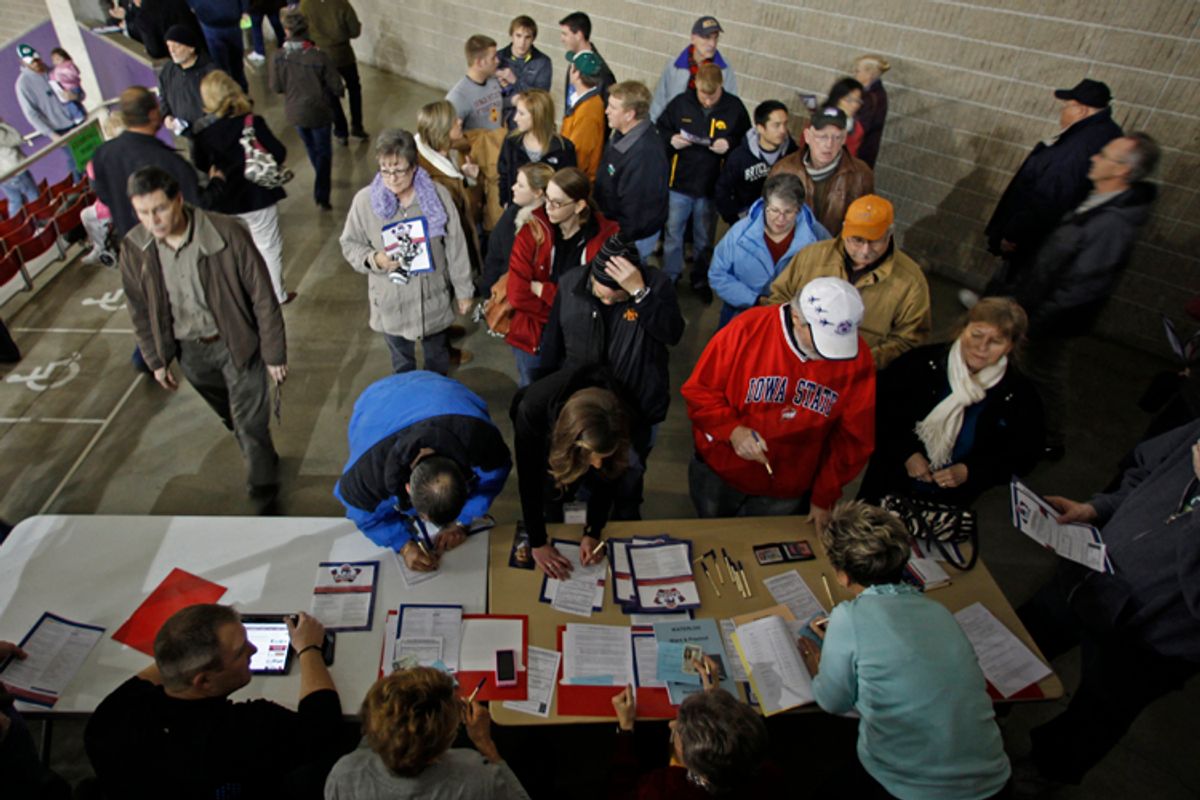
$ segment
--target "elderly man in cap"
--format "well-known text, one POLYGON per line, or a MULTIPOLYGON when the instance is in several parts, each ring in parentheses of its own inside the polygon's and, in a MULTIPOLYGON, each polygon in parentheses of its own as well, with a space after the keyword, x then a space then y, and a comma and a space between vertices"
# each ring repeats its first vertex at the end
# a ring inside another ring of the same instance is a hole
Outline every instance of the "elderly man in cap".
POLYGON ((734 68, 726 61, 717 48, 719 37, 724 31, 719 22, 712 15, 698 18, 692 27, 690 44, 675 59, 668 61, 664 67, 654 92, 649 116, 653 121, 658 119, 673 98, 695 87, 695 78, 698 68, 705 64, 715 64, 722 72, 724 91, 731 95, 738 95, 737 77, 734 68))
MULTIPOLYGON (((51 143, 75 126, 66 106, 58 100, 49 80, 47 67, 36 50, 30 44, 22 43, 16 48, 21 64, 14 88, 21 109, 29 124, 51 143)), ((62 148, 68 169, 77 178, 82 175, 67 148, 62 148)), ((40 143, 35 146, 39 148, 44 145, 40 143)))
POLYGON ((653 426, 665 420, 671 395, 668 367, 668 348, 679 342, 685 325, 672 282, 661 270, 642 267, 633 244, 617 233, 607 241, 590 263, 573 268, 562 275, 541 342, 540 378, 559 369, 575 369, 590 365, 606 365, 616 379, 633 392, 638 403, 635 416, 653 426))
POLYGON ((858 332, 865 311, 858 291, 842 278, 822 277, 809 282, 786 303, 751 308, 736 317, 712 338, 682 389, 693 428, 695 455, 689 466, 689 490, 699 517, 810 514, 819 531, 828 523, 831 510, 844 488, 865 466, 874 446, 875 374, 871 357, 858 332))
MULTIPOLYGON (((1092 188, 1088 176, 1092 157, 1110 141, 1122 135, 1122 129, 1112 118, 1110 89, 1106 84, 1086 78, 1073 88, 1055 90, 1054 95, 1061 103, 1058 132, 1036 144, 1002 195, 985 230, 989 252, 1002 258, 1004 262, 987 287, 986 294, 1008 294, 1031 264, 1038 248, 1063 217, 1085 200, 1092 188)), ((972 305, 978 296, 964 289, 959 298, 967 305, 972 305)))
POLYGON ((869 347, 877 369, 882 369, 902 353, 924 343, 931 330, 930 295, 927 281, 919 265, 896 247, 893 235, 894 212, 890 202, 876 195, 867 195, 854 201, 847 210, 840 236, 811 244, 798 252, 771 285, 769 303, 783 303, 791 299, 801 287, 818 277, 840 277, 851 283, 861 295, 865 310, 860 332, 869 347))
POLYGON ((804 144, 802 148, 779 160, 771 170, 770 175, 789 173, 797 175, 805 184, 807 203, 823 226, 834 236, 839 235, 847 207, 861 196, 874 193, 873 171, 866 163, 851 155, 845 147, 848 121, 844 112, 834 106, 815 111, 803 134, 804 144))
POLYGON ((202 38, 194 28, 183 25, 173 25, 164 35, 171 60, 164 65, 158 77, 160 105, 164 126, 176 134, 191 138, 203 128, 206 116, 200 92, 200 83, 207 74, 218 68, 207 55, 199 50, 202 38))
POLYGON ((606 128, 605 101, 600 87, 602 62, 591 50, 578 53, 567 52, 565 56, 568 63, 568 83, 574 90, 564 112, 560 133, 575 145, 577 166, 594 182, 605 144, 606 128))

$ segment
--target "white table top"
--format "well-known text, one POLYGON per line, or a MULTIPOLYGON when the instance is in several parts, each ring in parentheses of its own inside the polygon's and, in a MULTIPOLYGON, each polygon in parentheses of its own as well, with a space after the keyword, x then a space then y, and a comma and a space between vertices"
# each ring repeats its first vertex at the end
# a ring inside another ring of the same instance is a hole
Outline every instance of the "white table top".
MULTIPOLYGON (((460 603, 468 614, 486 612, 489 533, 478 534, 444 557, 439 576, 409 590, 389 552, 373 544, 347 520, 338 518, 248 517, 94 516, 48 515, 31 517, 18 525, 0 548, 0 639, 19 641, 46 611, 80 622, 103 626, 107 631, 51 713, 90 713, 112 689, 151 663, 146 655, 111 639, 112 635, 174 567, 178 567, 228 588, 218 602, 234 606, 243 613, 288 613, 308 610, 318 562, 379 560, 380 573, 371 632, 338 632, 333 672, 345 714, 356 714, 366 691, 377 677, 387 611, 405 603, 460 603)), ((263 697, 295 709, 300 673, 294 665, 290 676, 254 678, 248 686, 231 696, 236 700, 263 697)))

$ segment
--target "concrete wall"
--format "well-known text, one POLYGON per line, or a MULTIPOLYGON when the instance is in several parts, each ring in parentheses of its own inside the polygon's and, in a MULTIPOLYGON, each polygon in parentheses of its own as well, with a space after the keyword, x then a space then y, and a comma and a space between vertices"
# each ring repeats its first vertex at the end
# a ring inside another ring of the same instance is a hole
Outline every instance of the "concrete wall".
MULTIPOLYGON (((883 52, 894 67, 885 79, 892 106, 878 166, 878 189, 896 203, 903 245, 932 270, 980 286, 996 262, 982 250, 982 228, 1006 182, 1033 144, 1056 129, 1056 105, 1050 90, 1089 77, 1107 82, 1114 90, 1116 119, 1128 129, 1146 129, 1166 146, 1158 177, 1163 190, 1153 219, 1102 323, 1102 333, 1133 337, 1141 347, 1163 350, 1159 312, 1178 316, 1182 300, 1200 292, 1200 201, 1194 181, 1200 163, 1200 0, 883 0, 783 2, 644 2, 611 0, 577 5, 592 16, 595 42, 620 79, 635 78, 653 84, 666 58, 680 52, 696 16, 715 11, 726 30, 720 48, 738 69, 741 95, 749 105, 774 96, 799 109, 798 92, 822 95, 861 52, 883 52)), ((519 12, 534 16, 542 30, 537 44, 555 60, 555 87, 561 86, 563 62, 556 21, 575 7, 524 0, 495 0, 489 4, 452 0, 353 0, 367 24, 357 48, 361 59, 437 87, 448 87, 462 75, 462 44, 471 33, 486 33, 504 44, 509 20, 519 12)))

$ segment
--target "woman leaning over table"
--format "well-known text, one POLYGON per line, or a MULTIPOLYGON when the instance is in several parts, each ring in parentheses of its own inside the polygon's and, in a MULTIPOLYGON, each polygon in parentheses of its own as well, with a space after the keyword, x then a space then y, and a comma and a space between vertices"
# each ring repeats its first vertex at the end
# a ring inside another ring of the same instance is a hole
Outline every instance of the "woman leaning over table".
POLYGON ((507 296, 514 313, 506 341, 514 348, 520 388, 529 385, 540 364, 539 352, 542 333, 555 297, 558 278, 569 269, 590 262, 619 227, 599 214, 591 197, 591 183, 583 172, 573 166, 557 171, 547 185, 545 205, 535 209, 518 231, 510 257, 507 296))
POLYGON ((877 383, 876 422, 876 445, 858 497, 874 503, 887 494, 898 494, 958 506, 970 506, 982 492, 1032 468, 1041 450, 1043 437, 1042 407, 1035 389, 1013 362, 1013 350, 1026 334, 1027 314, 1010 298, 989 297, 980 301, 967 313, 957 336, 950 342, 924 346, 904 353, 879 374, 877 383))
POLYGON ((862 770, 837 779, 838 790, 846 797, 915 800, 977 800, 1007 796, 1010 766, 975 652, 950 611, 901 578, 910 553, 906 528, 888 512, 855 500, 837 505, 820 537, 839 584, 855 597, 834 607, 824 629, 815 623, 812 630, 825 639, 821 648, 805 637, 799 643, 812 679, 816 703, 828 713, 843 714, 854 709, 860 716, 857 751, 862 770))
POLYGON ((491 720, 485 704, 475 702, 466 707, 457 695, 454 679, 446 673, 428 666, 401 670, 379 679, 368 692, 361 709, 363 740, 359 748, 336 762, 326 782, 324 793, 326 800, 527 800, 529 796, 500 755, 491 737, 491 720), (476 749, 452 748, 461 722, 476 749))
POLYGON ((417 148, 413 135, 406 130, 390 129, 379 134, 374 149, 380 169, 369 186, 356 193, 340 239, 343 255, 354 270, 367 275, 371 328, 385 335, 395 373, 415 370, 415 342, 423 341, 424 369, 446 375, 450 365, 449 328, 457 313, 467 314, 473 305, 470 263, 457 212, 446 188, 436 185, 427 172, 418 166, 417 148), (428 237, 427 244, 433 270, 403 277, 405 265, 389 257, 383 247, 382 228, 396 221, 424 217, 428 237))

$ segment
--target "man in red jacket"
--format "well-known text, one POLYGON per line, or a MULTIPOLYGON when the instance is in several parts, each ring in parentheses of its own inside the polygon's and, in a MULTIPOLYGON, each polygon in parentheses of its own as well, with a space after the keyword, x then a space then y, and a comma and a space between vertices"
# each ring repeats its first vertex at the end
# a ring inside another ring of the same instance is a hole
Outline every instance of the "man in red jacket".
POLYGON ((689 466, 689 490, 699 517, 797 514, 808 510, 820 531, 844 486, 857 476, 873 451, 875 382, 873 359, 858 333, 864 308, 857 290, 840 278, 824 277, 808 282, 789 303, 748 309, 713 337, 682 389, 692 423, 696 453, 689 466))

